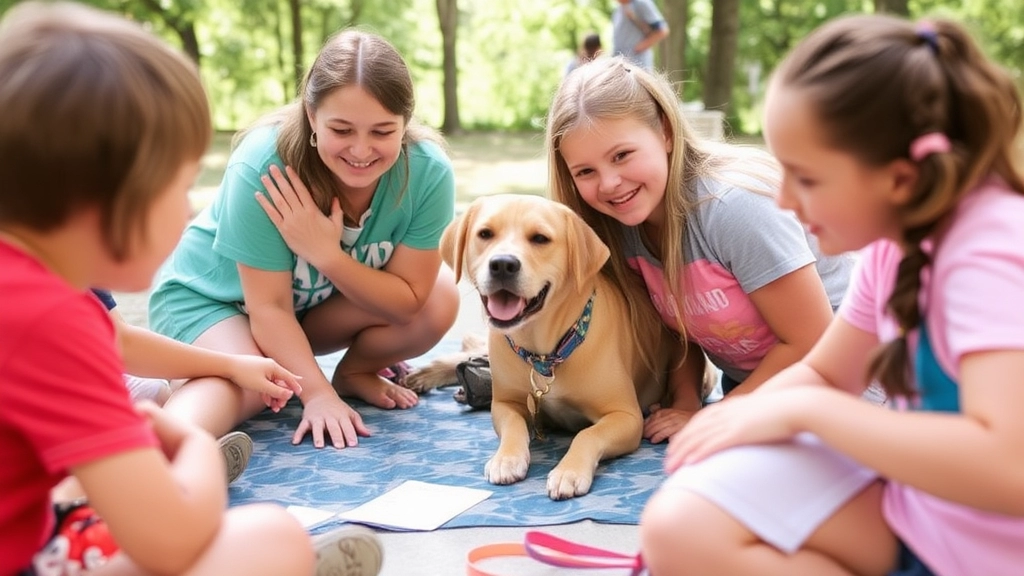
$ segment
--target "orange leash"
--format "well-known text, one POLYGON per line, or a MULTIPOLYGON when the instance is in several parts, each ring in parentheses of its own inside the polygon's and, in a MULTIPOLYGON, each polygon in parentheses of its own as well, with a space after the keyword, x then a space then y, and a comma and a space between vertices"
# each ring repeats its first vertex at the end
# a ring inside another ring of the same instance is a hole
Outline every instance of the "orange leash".
POLYGON ((483 570, 477 566, 477 563, 488 559, 500 557, 526 557, 527 555, 525 547, 523 543, 506 542, 485 545, 475 548, 468 553, 467 560, 467 576, 498 576, 497 574, 483 570))

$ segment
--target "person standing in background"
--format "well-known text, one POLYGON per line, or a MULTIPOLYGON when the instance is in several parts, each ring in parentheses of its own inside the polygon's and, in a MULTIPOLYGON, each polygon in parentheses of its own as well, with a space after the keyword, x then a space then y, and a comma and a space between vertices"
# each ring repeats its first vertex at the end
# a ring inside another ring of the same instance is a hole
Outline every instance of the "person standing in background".
POLYGON ((618 0, 619 5, 612 14, 612 27, 613 55, 620 54, 648 70, 652 70, 654 62, 652 48, 668 36, 670 31, 662 15, 652 0, 618 0))
POLYGON ((584 39, 581 48, 573 59, 568 64, 565 71, 565 75, 567 75, 580 66, 593 60, 601 54, 602 48, 602 43, 599 34, 595 33, 590 33, 584 39))

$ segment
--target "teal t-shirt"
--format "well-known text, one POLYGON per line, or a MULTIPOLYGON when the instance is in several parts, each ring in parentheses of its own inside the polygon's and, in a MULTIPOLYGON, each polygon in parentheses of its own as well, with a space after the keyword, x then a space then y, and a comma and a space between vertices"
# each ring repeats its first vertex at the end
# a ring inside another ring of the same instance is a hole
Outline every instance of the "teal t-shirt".
MULTIPOLYGON (((285 167, 276 150, 277 127, 260 127, 247 134, 230 156, 219 191, 212 203, 199 214, 185 230, 179 244, 158 275, 157 288, 168 283, 176 283, 212 300, 242 306, 243 296, 236 263, 267 271, 292 271, 293 307, 298 313, 320 303, 336 291, 330 281, 316 269, 292 252, 254 197, 255 191, 266 191, 259 177, 268 173, 270 165, 285 167)), ((425 250, 437 248, 442 231, 453 218, 455 197, 453 170, 449 159, 434 142, 422 141, 407 146, 393 167, 380 178, 368 211, 363 215, 362 229, 347 229, 341 247, 357 261, 377 269, 384 268, 398 245, 425 250)))

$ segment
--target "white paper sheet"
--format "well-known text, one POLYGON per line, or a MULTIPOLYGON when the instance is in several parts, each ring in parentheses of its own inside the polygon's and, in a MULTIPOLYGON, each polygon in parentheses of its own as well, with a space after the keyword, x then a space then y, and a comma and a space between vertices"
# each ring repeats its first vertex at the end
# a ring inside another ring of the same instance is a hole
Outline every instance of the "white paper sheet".
POLYGON ((291 505, 285 509, 299 520, 303 527, 308 529, 321 523, 335 516, 336 512, 301 506, 291 505))
POLYGON ((340 519, 388 528, 394 530, 428 531, 435 530, 454 517, 489 497, 493 492, 486 490, 427 483, 409 480, 394 489, 362 505, 337 515, 340 519))

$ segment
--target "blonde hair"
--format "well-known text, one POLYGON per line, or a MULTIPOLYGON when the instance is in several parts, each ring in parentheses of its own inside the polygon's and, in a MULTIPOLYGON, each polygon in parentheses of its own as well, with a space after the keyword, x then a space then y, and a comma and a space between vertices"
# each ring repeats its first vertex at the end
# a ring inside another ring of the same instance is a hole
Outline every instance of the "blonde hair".
MULTIPOLYGON (((629 269, 624 252, 622 227, 618 221, 595 210, 582 200, 560 150, 562 139, 573 130, 585 128, 603 120, 631 119, 640 122, 659 134, 668 134, 673 143, 668 159, 668 176, 664 198, 665 224, 658 252, 662 261, 681 340, 686 339, 680 290, 684 264, 683 243, 688 219, 695 207, 695 187, 698 179, 708 177, 726 181, 742 173, 765 185, 755 192, 770 194, 777 189, 778 171, 773 161, 765 154, 734 146, 706 141, 696 135, 683 115, 676 94, 666 76, 647 71, 620 57, 594 60, 582 66, 561 83, 548 113, 546 136, 548 153, 549 187, 553 199, 566 205, 582 216, 608 246, 612 254, 606 272, 626 293, 636 339, 643 343, 657 332, 661 320, 654 309, 645 285, 638 274, 629 269)), ((646 357, 647 365, 653 365, 652 358, 646 357)), ((644 351, 653 352, 653 348, 644 346, 644 351)), ((741 187, 749 188, 749 181, 741 187)))
MULTIPOLYGON (((402 144, 403 152, 407 152, 409 144, 425 140, 433 141, 446 150, 445 139, 437 132, 414 119, 415 93, 410 72, 403 58, 389 42, 379 35, 355 29, 347 29, 339 32, 327 40, 304 78, 298 100, 261 118, 253 127, 273 124, 280 125, 277 141, 277 151, 283 162, 294 168, 323 212, 328 215, 334 197, 339 197, 343 211, 348 209, 346 200, 338 194, 334 176, 310 144, 312 132, 306 113, 317 110, 324 100, 335 91, 350 86, 360 86, 391 113, 402 117, 405 127, 402 144)), ((402 193, 408 187, 408 154, 402 153, 406 166, 402 193)), ((249 131, 242 131, 235 138, 236 144, 249 131)))
POLYGON ((0 24, 0 106, 5 117, 0 126, 0 225, 20 225, 44 232, 61 226, 74 212, 98 205, 105 244, 119 261, 128 256, 132 238, 144 237, 146 211, 154 200, 171 183, 185 161, 198 161, 208 148, 212 133, 208 102, 193 62, 132 22, 80 4, 26 2, 13 7, 0 24))
POLYGON ((923 134, 941 132, 953 143, 950 152, 933 153, 919 161, 919 178, 910 201, 903 207, 901 216, 903 257, 898 270, 895 288, 887 304, 905 335, 880 348, 870 364, 868 377, 878 378, 890 394, 908 396, 916 394, 910 384, 906 333, 918 327, 922 316, 918 302, 922 271, 931 261, 920 245, 951 212, 966 193, 987 175, 996 174, 1015 190, 1024 194, 1024 179, 1018 145, 1021 125, 1021 98, 1009 75, 986 58, 964 28, 955 22, 937 20, 917 24, 888 15, 841 17, 822 26, 795 47, 779 67, 772 82, 806 95, 833 148, 849 153, 868 165, 880 166, 908 156, 912 141, 923 134))

